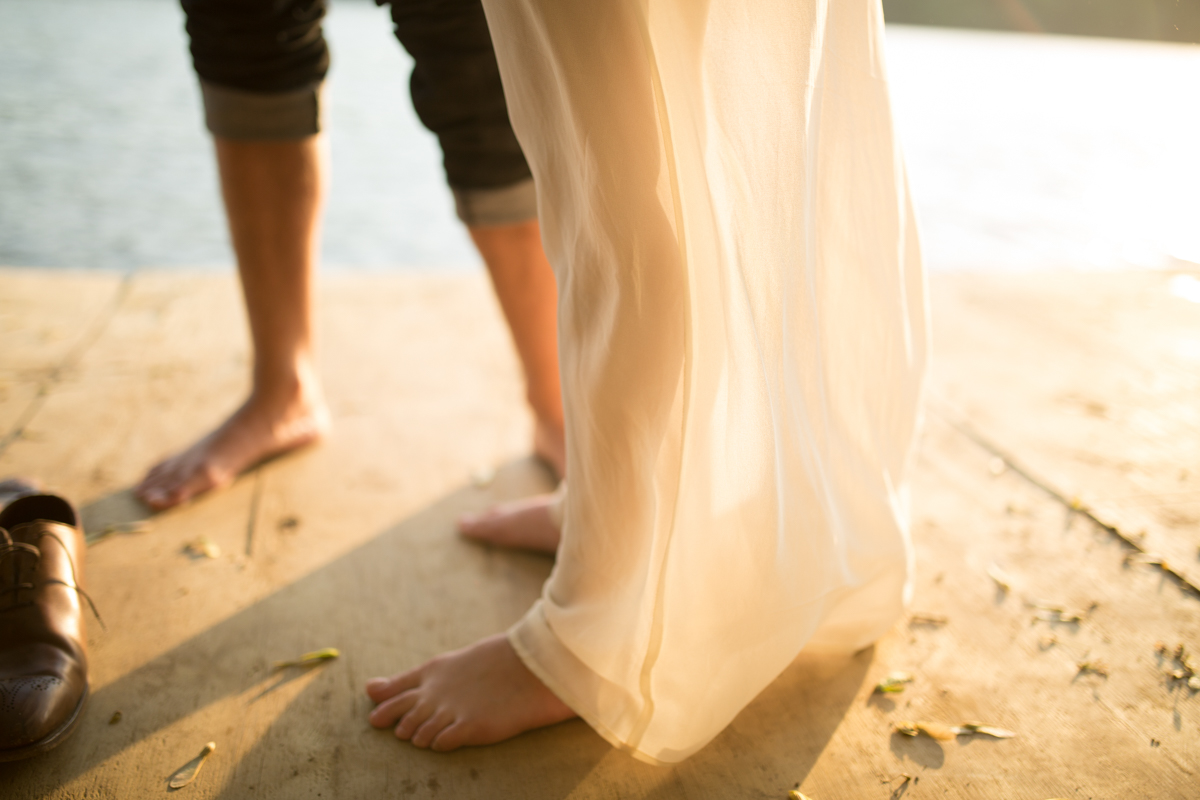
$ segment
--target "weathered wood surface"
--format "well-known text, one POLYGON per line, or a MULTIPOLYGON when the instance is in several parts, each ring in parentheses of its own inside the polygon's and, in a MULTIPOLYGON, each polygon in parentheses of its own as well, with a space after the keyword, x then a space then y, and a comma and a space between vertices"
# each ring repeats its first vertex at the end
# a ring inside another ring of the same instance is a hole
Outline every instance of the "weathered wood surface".
MULTIPOLYGON (((797 782, 814 800, 903 797, 1194 797, 1200 781, 1200 697, 1166 678, 1155 641, 1200 648, 1200 598, 1154 566, 1123 564, 1130 547, 1009 469, 997 474, 994 456, 936 414, 929 415, 914 478, 914 531, 918 569, 913 611, 945 615, 943 626, 904 621, 874 647, 851 658, 802 657, 700 754, 671 769, 649 767, 613 750, 579 721, 535 732, 498 746, 438 755, 416 750, 366 725, 365 679, 406 667, 510 625, 532 601, 551 566, 549 559, 473 546, 452 533, 455 514, 546 486, 547 476, 525 456, 530 430, 507 337, 482 277, 341 275, 323 284, 324 373, 337 427, 329 442, 246 474, 232 489, 152 519, 147 533, 111 534, 88 548, 88 580, 108 630, 90 621, 93 697, 80 730, 43 758, 0 766, 5 798, 145 797, 167 792, 166 779, 212 739, 218 748, 187 793, 198 797, 783 798, 797 782), (1015 740, 907 738, 891 731, 904 719, 986 722, 1017 731, 1015 740), (343 657, 310 670, 271 674, 269 663, 324 646, 340 647, 343 657), (1031 601, 1088 611, 1079 624, 1035 622, 1031 601), (876 696, 872 686, 893 669, 911 671, 916 679, 902 695, 876 696), (223 548, 218 559, 191 559, 181 548, 202 533, 223 548), (986 571, 995 562, 1010 576, 1011 591, 1000 592, 986 571), (488 487, 473 486, 472 470, 501 466, 488 487), (1109 677, 1077 673, 1084 660, 1105 662, 1109 677)), ((244 390, 247 356, 236 286, 229 276, 144 273, 131 277, 0 271, 0 474, 36 474, 81 503, 89 531, 146 516, 127 491, 147 465, 219 420, 244 390)), ((1030 278, 939 277, 935 279, 935 396, 1029 469, 1065 486, 1074 464, 1027 420, 1008 416, 1040 413, 1047 427, 1058 428, 1040 371, 1013 366, 1049 351, 1049 337, 1025 333, 1048 318, 1031 311, 1047 292, 1030 278)), ((1108 283, 1078 274, 1061 277, 1053 322, 1064 335, 1063 353, 1104 354, 1113 315, 1124 320, 1123 354, 1170 352, 1171 319, 1124 288, 1096 298, 1108 283)), ((1176 414, 1181 377, 1122 396, 1120 379, 1092 382, 1081 367, 1064 390, 1143 420, 1176 414)), ((1200 447, 1200 434, 1178 424, 1167 442, 1113 434, 1103 442, 1124 461, 1200 447)))
POLYGON ((936 357, 934 405, 961 419, 985 439, 1009 453, 1030 472, 1150 552, 1164 556, 1172 567, 1200 588, 1200 304, 1175 295, 1169 289, 1180 276, 1158 272, 940 276, 933 284, 936 357))

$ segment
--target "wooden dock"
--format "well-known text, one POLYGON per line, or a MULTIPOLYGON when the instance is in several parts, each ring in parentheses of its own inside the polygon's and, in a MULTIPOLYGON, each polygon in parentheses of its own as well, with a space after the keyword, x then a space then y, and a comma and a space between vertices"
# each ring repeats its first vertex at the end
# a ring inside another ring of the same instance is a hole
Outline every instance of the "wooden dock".
POLYGON ((9 800, 32 798, 146 798, 168 793, 167 779, 212 740, 218 747, 185 795, 196 798, 697 798, 780 798, 796 786, 813 799, 1200 797, 1200 694, 1169 675, 1179 643, 1200 666, 1200 345, 1200 305, 1172 294, 1170 273, 938 275, 932 281, 935 363, 913 489, 917 582, 911 614, 874 647, 847 658, 800 658, 701 753, 673 768, 650 767, 614 750, 579 720, 534 732, 497 746, 442 755, 420 751, 368 726, 364 683, 509 626, 529 606, 550 570, 550 559, 473 545, 453 533, 457 513, 548 487, 548 477, 526 455, 530 432, 516 363, 483 275, 347 274, 325 276, 321 289, 323 374, 336 425, 328 442, 246 473, 230 490, 151 518, 128 491, 153 460, 189 442, 228 413, 246 389, 247 348, 237 286, 230 274, 95 273, 0 269, 0 476, 36 476, 81 505, 89 538, 88 583, 106 627, 89 620, 93 698, 74 737, 46 756, 0 766, 0 795, 9 800), (943 741, 893 731, 902 720, 986 723, 1016 732, 1010 740, 970 734, 943 741), (271 671, 273 661, 336 646, 342 657, 307 670, 271 671), (875 683, 898 669, 915 678, 901 694, 876 694, 875 683), (183 549, 203 535, 220 549, 217 558, 192 557, 183 549))

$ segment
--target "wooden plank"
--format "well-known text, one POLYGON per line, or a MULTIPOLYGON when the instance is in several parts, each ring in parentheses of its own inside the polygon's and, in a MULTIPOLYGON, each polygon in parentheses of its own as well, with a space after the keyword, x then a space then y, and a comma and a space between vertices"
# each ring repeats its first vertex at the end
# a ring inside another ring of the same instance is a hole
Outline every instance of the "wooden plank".
POLYGON ((71 356, 88 343, 87 339, 109 307, 121 284, 121 276, 108 272, 54 271, 11 268, 0 268, 0 443, 8 438, 14 427, 28 414, 44 388, 54 381, 71 356))
POLYGON ((1179 276, 1153 272, 1122 273, 981 275, 941 275, 932 285, 936 347, 933 392, 986 439, 1019 458, 1025 467, 1151 552, 1162 555, 1197 587, 1200 582, 1200 457, 1200 305, 1170 292, 1179 276))
POLYGON ((189 442, 235 407, 245 390, 247 365, 244 325, 235 282, 227 275, 168 276, 146 272, 133 278, 117 312, 75 367, 58 378, 21 439, 0 456, 0 474, 19 473, 40 476, 84 506, 133 485, 155 459, 189 442))
MULTIPOLYGON (((194 797, 611 798, 784 797, 797 782, 812 798, 1192 796, 1200 749, 1200 698, 1166 679, 1153 642, 1200 644, 1200 601, 1152 567, 1122 563, 1128 548, 1010 470, 993 475, 991 455, 934 416, 928 421, 915 477, 913 534, 919 560, 914 610, 946 615, 945 626, 902 623, 874 647, 852 657, 802 656, 703 751, 675 768, 650 768, 613 749, 578 720, 528 734, 504 744, 443 755, 422 752, 368 727, 363 683, 507 627, 527 609, 552 567, 550 559, 478 546, 456 537, 452 520, 462 511, 548 487, 547 475, 526 456, 530 429, 508 340, 483 277, 333 276, 323 283, 324 370, 336 429, 327 444, 269 463, 225 492, 153 519, 148 533, 109 536, 88 550, 91 589, 109 629, 90 623, 94 698, 78 733, 42 758, 0 766, 0 779, 14 798, 141 797, 165 791, 166 778, 212 739, 219 747, 189 792, 194 797), (891 729, 909 717, 961 722, 976 718, 1017 731, 1016 739, 909 740, 891 729), (343 657, 309 671, 271 673, 270 662, 324 646, 340 647, 343 657), (1079 625, 1033 623, 1033 598, 1091 611, 1079 625), (902 695, 874 696, 874 683, 897 668, 917 677, 902 695), (181 547, 203 533, 223 548, 220 558, 192 560, 181 547), (986 571, 996 561, 1011 575, 1012 591, 1001 596, 986 571), (1106 661, 1109 678, 1075 674, 1082 659, 1106 661), (470 473, 482 466, 500 467, 489 486, 474 486, 470 473)), ((0 461, 6 471, 61 470, 61 483, 84 499, 90 525, 139 516, 126 489, 162 447, 189 439, 244 388, 245 353, 235 287, 229 276, 147 275, 136 280, 120 313, 32 423, 44 439, 16 444, 0 461)))

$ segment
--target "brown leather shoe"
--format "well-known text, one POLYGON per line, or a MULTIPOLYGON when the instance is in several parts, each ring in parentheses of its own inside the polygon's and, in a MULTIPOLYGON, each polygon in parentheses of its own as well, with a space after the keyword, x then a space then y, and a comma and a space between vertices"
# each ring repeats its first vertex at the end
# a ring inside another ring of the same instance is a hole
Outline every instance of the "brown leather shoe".
POLYGON ((85 544, 74 508, 64 499, 50 494, 35 494, 15 499, 0 514, 0 761, 18 760, 49 750, 65 739, 78 723, 88 695, 86 647, 82 618, 82 557, 85 544))

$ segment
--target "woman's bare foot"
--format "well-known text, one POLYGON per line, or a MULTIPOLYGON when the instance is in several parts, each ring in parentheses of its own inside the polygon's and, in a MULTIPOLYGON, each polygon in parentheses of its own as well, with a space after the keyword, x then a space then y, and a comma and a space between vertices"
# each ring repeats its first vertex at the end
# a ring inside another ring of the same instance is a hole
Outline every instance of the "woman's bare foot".
POLYGON ((266 459, 317 441, 327 433, 330 424, 328 412, 318 390, 293 392, 289 399, 269 401, 253 395, 222 425, 189 447, 154 466, 135 489, 135 494, 153 510, 160 511, 182 503, 202 493, 228 485, 243 471, 266 459))
POLYGON ((441 655, 413 670, 387 678, 377 678, 367 682, 367 694, 377 704, 369 716, 370 724, 377 728, 393 727, 398 738, 409 741, 416 747, 448 752, 462 746, 493 744, 513 737, 523 732, 573 718, 577 715, 524 666, 503 634, 496 634, 463 649, 441 655))
POLYGON ((532 550, 552 554, 556 553, 560 538, 560 528, 555 518, 554 507, 559 500, 557 493, 549 493, 497 505, 480 514, 465 514, 458 519, 458 529, 463 536, 478 541, 504 547, 532 550))

